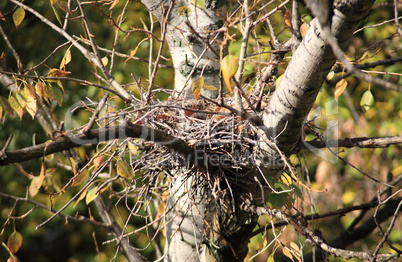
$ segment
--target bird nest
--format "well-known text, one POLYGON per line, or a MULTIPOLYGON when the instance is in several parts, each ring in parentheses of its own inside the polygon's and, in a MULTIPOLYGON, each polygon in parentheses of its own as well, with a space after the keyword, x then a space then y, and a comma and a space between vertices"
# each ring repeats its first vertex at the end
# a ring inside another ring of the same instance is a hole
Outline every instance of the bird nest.
MULTIPOLYGON (((249 172, 256 172, 256 164, 253 156, 258 143, 257 129, 252 121, 244 118, 247 113, 251 113, 251 110, 244 110, 245 114, 241 116, 234 111, 231 106, 219 106, 214 101, 198 100, 187 101, 176 99, 161 103, 128 109, 127 113, 130 123, 143 125, 165 133, 175 138, 170 141, 158 143, 136 139, 129 140, 129 146, 138 148, 139 155, 132 158, 132 165, 134 169, 143 172, 142 179, 153 180, 159 173, 172 174, 172 170, 180 170, 192 176, 197 175, 213 190, 215 195, 219 195, 219 191, 238 186, 249 191, 249 184, 255 186, 255 178, 248 176, 249 172), (168 143, 175 143, 176 139, 185 141, 188 146, 192 148, 195 155, 191 156, 199 162, 190 161, 188 156, 176 152, 168 143)), ((232 101, 225 101, 227 105, 232 101)))

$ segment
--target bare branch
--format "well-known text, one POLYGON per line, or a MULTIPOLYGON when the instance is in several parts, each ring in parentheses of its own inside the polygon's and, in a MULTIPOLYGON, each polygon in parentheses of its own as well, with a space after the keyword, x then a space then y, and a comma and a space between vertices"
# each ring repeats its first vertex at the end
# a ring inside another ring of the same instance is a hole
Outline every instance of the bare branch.
MULTIPOLYGON (((56 213, 58 211, 54 209, 35 201, 26 197, 25 198, 21 197, 18 197, 6 194, 7 193, 0 192, 0 196, 7 199, 11 199, 17 202, 26 202, 31 204, 35 206, 35 207, 39 207, 48 211, 52 213, 56 213)), ((64 218, 67 220, 81 222, 88 222, 93 224, 99 227, 103 227, 108 228, 109 226, 108 224, 97 221, 92 218, 88 218, 84 216, 78 215, 72 216, 61 213, 57 215, 64 218)))
MULTIPOLYGON (((343 257, 347 259, 353 258, 357 258, 365 260, 373 260, 374 258, 370 252, 361 252, 345 250, 343 248, 357 240, 362 238, 372 232, 377 225, 373 222, 374 218, 370 219, 359 228, 342 237, 345 241, 347 237, 347 242, 339 246, 332 243, 327 245, 326 241, 309 229, 286 214, 276 209, 270 209, 263 207, 252 207, 250 210, 258 215, 267 214, 278 219, 283 220, 297 231, 301 233, 313 243, 318 246, 321 250, 339 257, 343 257)), ((393 215, 398 203, 394 203, 379 210, 377 218, 378 223, 382 223, 384 220, 393 215)), ((401 254, 378 254, 375 259, 382 260, 401 256, 401 254)), ((304 261, 310 261, 311 257, 311 254, 306 254, 304 261)), ((320 257, 317 253, 317 252, 315 257, 320 257)))
POLYGON ((75 41, 73 37, 68 34, 67 32, 50 21, 38 12, 30 7, 22 3, 15 0, 9 0, 13 3, 19 6, 28 11, 40 19, 44 23, 50 27, 68 40, 72 42, 75 47, 89 60, 87 61, 94 63, 97 67, 101 69, 105 69, 106 70, 102 70, 108 82, 116 91, 120 93, 121 97, 124 97, 124 101, 129 102, 132 100, 131 96, 121 86, 104 67, 100 59, 94 54, 90 52, 84 47, 76 41, 75 41))
POLYGON ((320 141, 316 140, 310 141, 304 141, 304 148, 328 148, 332 147, 336 148, 343 147, 350 148, 354 147, 365 148, 386 148, 391 145, 395 145, 402 144, 402 136, 391 136, 389 137, 373 137, 369 138, 365 137, 353 138, 349 138, 342 140, 334 140, 320 141))
MULTIPOLYGON (((196 153, 192 147, 182 140, 158 130, 145 126, 133 124, 127 122, 126 124, 93 130, 88 131, 88 135, 84 134, 72 135, 62 135, 53 140, 34 146, 7 152, 0 158, 0 166, 6 165, 11 163, 27 161, 28 160, 37 159, 41 157, 73 148, 89 144, 96 144, 102 141, 117 139, 123 139, 128 137, 141 138, 150 141, 161 143, 168 148, 178 153, 188 157, 189 161, 202 168, 202 163, 198 163, 196 153)), ((198 155, 198 160, 202 158, 198 155)))

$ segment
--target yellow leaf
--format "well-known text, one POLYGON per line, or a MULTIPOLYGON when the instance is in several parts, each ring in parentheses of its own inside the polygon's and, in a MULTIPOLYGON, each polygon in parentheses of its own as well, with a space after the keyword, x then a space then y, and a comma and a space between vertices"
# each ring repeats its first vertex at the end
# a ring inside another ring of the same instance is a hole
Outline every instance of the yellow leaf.
POLYGON ((284 16, 284 20, 287 26, 288 25, 290 27, 292 27, 292 23, 291 22, 292 18, 292 14, 290 10, 288 9, 286 9, 284 16))
POLYGON ((52 6, 56 6, 54 5, 56 4, 58 0, 50 0, 52 6))
POLYGON ((35 89, 36 93, 39 97, 42 101, 43 100, 44 94, 44 85, 46 85, 42 82, 40 81, 35 84, 35 89))
POLYGON ((40 188, 42 185, 45 178, 46 170, 45 164, 43 160, 42 162, 41 169, 39 176, 33 178, 30 184, 29 189, 29 194, 33 197, 38 193, 40 188))
POLYGON ((232 55, 227 55, 222 59, 221 64, 222 75, 224 79, 226 85, 230 91, 231 93, 233 90, 230 84, 230 80, 236 73, 238 69, 238 59, 236 56, 232 55))
POLYGON ((65 68, 65 64, 66 66, 69 62, 70 64, 71 58, 71 56, 70 47, 66 52, 62 60, 60 65, 60 69, 61 69, 65 68))
POLYGON ((15 93, 8 99, 9 103, 14 110, 15 111, 16 111, 20 118, 21 120, 25 113, 26 99, 19 93, 15 93))
POLYGON ((33 86, 27 83, 26 83, 24 88, 21 92, 21 94, 25 97, 26 101, 26 105, 25 109, 31 116, 33 118, 33 120, 37 110, 37 99, 35 89, 33 86))
POLYGON ((218 89, 214 86, 210 84, 204 83, 204 87, 208 90, 213 91, 218 89))
POLYGON ((336 84, 334 93, 335 97, 335 100, 339 99, 338 98, 343 92, 347 86, 347 83, 345 79, 342 79, 336 84))
POLYGON ((76 166, 75 159, 72 157, 69 158, 71 163, 74 175, 75 176, 77 172, 76 171, 76 166))
POLYGON ((191 91, 196 99, 197 100, 201 94, 203 85, 204 85, 204 81, 202 77, 200 75, 191 85, 191 91))
POLYGON ((293 261, 293 257, 291 253, 288 249, 289 248, 285 247, 282 249, 283 254, 289 258, 293 261))
POLYGON ((10 253, 14 254, 18 251, 21 246, 23 241, 23 237, 22 236, 19 232, 15 231, 9 236, 7 243, 8 250, 9 248, 10 253))
POLYGON ((101 61, 103 65, 103 66, 107 66, 108 62, 108 57, 106 56, 102 58, 101 61))
POLYGON ((293 251, 297 253, 299 252, 299 246, 294 242, 290 242, 290 246, 293 251))
POLYGON ((147 38, 145 38, 140 41, 137 45, 135 49, 131 51, 129 57, 126 59, 124 63, 125 63, 129 62, 127 61, 134 57, 137 52, 140 45, 145 41, 149 39, 149 37, 147 38))
POLYGON ((119 160, 117 162, 117 172, 120 176, 129 180, 133 179, 133 173, 131 168, 125 161, 119 160))
POLYGON ((25 15, 25 10, 21 7, 19 7, 14 13, 12 17, 15 25, 17 29, 17 31, 20 25, 24 19, 25 15))
POLYGON ((28 97, 27 99, 27 103, 25 108, 27 112, 31 115, 32 119, 34 119, 37 109, 37 101, 35 97, 35 99, 32 97, 28 97))

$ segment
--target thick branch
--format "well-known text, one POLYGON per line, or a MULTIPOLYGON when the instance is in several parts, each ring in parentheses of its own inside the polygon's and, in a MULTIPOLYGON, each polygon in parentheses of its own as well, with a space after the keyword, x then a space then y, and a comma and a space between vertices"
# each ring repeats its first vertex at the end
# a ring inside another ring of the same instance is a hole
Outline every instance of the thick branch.
POLYGON ((324 148, 333 147, 337 148, 342 147, 350 148, 354 147, 365 148, 386 148, 391 145, 395 145, 402 144, 402 136, 393 136, 389 137, 374 137, 370 138, 364 137, 353 138, 349 138, 342 140, 334 140, 320 141, 316 140, 310 141, 304 141, 304 148, 310 149, 313 148, 324 148))
POLYGON ((29 147, 8 152, 0 152, 0 166, 6 165, 12 163, 25 161, 39 158, 51 154, 77 147, 89 144, 95 145, 101 141, 104 141, 114 139, 123 139, 128 137, 139 138, 149 141, 157 142, 178 153, 187 157, 189 161, 201 167, 202 163, 197 163, 197 158, 201 159, 197 152, 184 141, 161 131, 148 127, 140 125, 136 125, 127 123, 122 125, 92 130, 88 134, 68 135, 62 135, 51 141, 46 142, 39 145, 29 147))
MULTIPOLYGON (((315 18, 310 24, 311 26, 307 34, 294 54, 290 63, 287 68, 277 89, 270 100, 268 105, 264 113, 264 124, 269 130, 267 135, 276 139, 279 148, 287 154, 292 153, 299 148, 303 121, 309 112, 324 81, 327 74, 334 64, 336 60, 331 47, 323 38, 323 31, 315 18)), ((332 22, 332 35, 337 38, 340 46, 345 47, 348 41, 359 24, 369 13, 372 5, 374 1, 352 0, 354 1, 338 1, 336 10, 332 22)))

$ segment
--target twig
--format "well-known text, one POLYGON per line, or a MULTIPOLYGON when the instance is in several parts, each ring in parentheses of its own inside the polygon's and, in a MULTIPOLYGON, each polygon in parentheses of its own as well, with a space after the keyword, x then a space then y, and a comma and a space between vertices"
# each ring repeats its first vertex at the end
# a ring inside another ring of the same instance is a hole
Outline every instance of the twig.
MULTIPOLYGON (((25 202, 29 203, 53 213, 54 213, 58 212, 52 208, 51 208, 40 203, 25 197, 24 198, 6 194, 7 193, 0 192, 0 196, 8 199, 12 199, 16 201, 17 202, 25 202)), ((104 223, 97 221, 92 218, 88 218, 84 216, 78 215, 72 216, 61 213, 59 213, 58 216, 65 218, 72 221, 83 222, 89 222, 97 226, 106 228, 110 226, 106 224, 107 223, 104 223)))
POLYGON ((0 152, 0 159, 3 160, 3 159, 7 158, 6 151, 9 145, 10 144, 13 137, 12 133, 7 140, 4 146, 0 152))
MULTIPOLYGON (((358 77, 370 83, 384 87, 384 88, 397 91, 402 92, 402 86, 383 80, 383 79, 366 74, 349 62, 338 43, 337 39, 331 34, 329 26, 324 26, 322 29, 323 33, 326 38, 327 42, 329 43, 332 48, 333 52, 337 59, 341 61, 349 72, 354 74, 358 77)), ((315 21, 319 24, 318 20, 315 21)))
MULTIPOLYGON (((35 10, 28 6, 16 0, 9 0, 13 3, 19 6, 28 11, 40 19, 44 23, 50 27, 68 40, 70 40, 77 49, 87 58, 89 62, 93 62, 98 68, 105 69, 100 59, 97 58, 94 54, 90 52, 76 41, 65 31, 61 28, 57 26, 35 10)), ((107 70, 102 70, 111 86, 118 92, 120 97, 123 97, 125 102, 131 102, 131 97, 120 85, 110 74, 107 70)))
POLYGON ((151 101, 151 96, 154 83, 156 74, 158 70, 160 58, 161 58, 162 53, 164 45, 164 41, 166 37, 168 20, 171 12, 175 3, 173 0, 166 14, 166 16, 162 15, 162 22, 161 20, 162 29, 161 27, 162 33, 162 41, 160 44, 153 71, 151 77, 150 75, 148 90, 146 100, 149 105, 151 101))
POLYGON ((82 133, 87 134, 85 135, 90 135, 90 128, 91 130, 100 112, 105 105, 107 100, 109 96, 109 95, 108 91, 104 96, 99 103, 90 120, 86 126, 82 131, 82 133))
MULTIPOLYGON (((245 24, 243 30, 242 29, 243 35, 240 50, 239 60, 238 65, 238 70, 237 70, 235 78, 238 84, 239 85, 236 85, 234 97, 235 101, 235 108, 242 111, 241 94, 240 96, 241 82, 242 76, 245 63, 245 59, 247 58, 247 49, 249 36, 251 28, 250 24, 251 22, 251 18, 249 17, 245 20, 245 24)), ((246 17, 247 17, 250 11, 249 10, 249 2, 248 0, 244 0, 242 7, 243 12, 246 17)))
POLYGON ((3 30, 2 26, 0 24, 0 33, 3 37, 7 45, 11 51, 13 55, 17 62, 17 67, 19 72, 25 71, 21 60, 19 55, 12 45, 7 36, 3 30))
MULTIPOLYGON (((343 257, 349 259, 353 257, 365 260, 366 259, 374 259, 373 254, 366 252, 351 251, 338 248, 332 246, 326 243, 326 241, 324 240, 308 228, 303 226, 288 215, 278 210, 274 209, 270 209, 263 207, 250 207, 252 212, 258 215, 267 214, 278 219, 283 220, 288 224, 292 226, 295 230, 302 234, 316 245, 322 250, 336 256, 343 257)), ((401 254, 381 254, 376 257, 382 259, 388 259, 394 257, 399 257, 401 254)))
POLYGON ((125 96, 124 98, 120 93, 115 90, 109 88, 102 85, 98 84, 85 80, 69 77, 54 77, 40 76, 36 76, 21 74, 13 73, 0 70, 0 74, 10 75, 19 77, 24 78, 36 79, 41 80, 39 79, 48 80, 61 80, 72 81, 78 83, 82 85, 92 86, 97 87, 104 90, 114 94, 121 98, 123 100, 125 100, 125 96))

